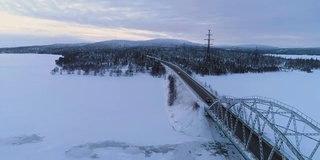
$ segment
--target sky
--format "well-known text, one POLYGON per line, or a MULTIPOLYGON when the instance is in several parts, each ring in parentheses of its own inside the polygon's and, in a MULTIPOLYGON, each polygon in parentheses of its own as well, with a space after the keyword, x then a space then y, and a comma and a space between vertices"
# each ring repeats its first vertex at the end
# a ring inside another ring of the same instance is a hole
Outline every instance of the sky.
POLYGON ((159 38, 165 38, 182 39, 202 44, 206 44, 205 40, 208 29, 212 31, 214 41, 212 45, 230 45, 253 44, 261 44, 282 47, 320 47, 320 23, 319 19, 320 11, 320 0, 274 0, 262 1, 254 0, 212 0, 0 0, 0 47, 6 47, 49 44, 60 43, 71 43, 94 42, 109 40, 145 40, 159 38))

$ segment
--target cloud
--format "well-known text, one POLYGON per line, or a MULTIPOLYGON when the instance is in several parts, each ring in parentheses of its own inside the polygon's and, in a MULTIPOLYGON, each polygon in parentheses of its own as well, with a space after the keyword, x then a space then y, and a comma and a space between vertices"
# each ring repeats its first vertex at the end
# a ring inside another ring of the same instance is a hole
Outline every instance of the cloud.
POLYGON ((144 20, 150 17, 152 18, 152 9, 141 9, 144 8, 150 8, 139 3, 139 1, 133 3, 124 4, 122 0, 116 1, 104 1, 94 0, 90 1, 76 0, 31 0, 27 1, 23 0, 7 0, 0 2, 2 10, 15 14, 17 14, 39 18, 70 22, 85 24, 98 25, 106 27, 121 27, 116 24, 120 21, 125 20, 131 21, 138 20, 144 20))
POLYGON ((170 32, 174 33, 179 32, 183 32, 189 28, 193 28, 198 24, 202 24, 210 25, 214 24, 215 18, 211 18, 210 11, 211 12, 204 2, 191 0, 184 1, 182 6, 181 2, 165 0, 161 1, 135 0, 136 1, 120 0, 111 0, 107 1, 97 0, 86 1, 80 0, 28 0, 5 0, 0 3, 0 9, 10 13, 44 19, 91 25, 102 27, 113 28, 117 27, 124 28, 164 32, 170 32))
MULTIPOLYGON (((308 35, 320 35, 319 31, 320 23, 318 20, 320 1, 316 0, 300 1, 284 0, 280 1, 276 0, 263 1, 247 0, 238 1, 226 0, 186 0, 182 1, 174 0, 162 0, 160 1, 140 0, 46 0, 0 0, 0 11, 4 12, 11 15, 20 16, 46 21, 53 21, 59 23, 59 25, 46 22, 46 23, 54 26, 54 33, 59 33, 57 27, 62 24, 75 29, 70 31, 70 33, 78 34, 91 39, 100 39, 98 35, 100 34, 107 39, 111 38, 134 39, 141 39, 167 37, 190 40, 196 42, 203 43, 207 29, 212 29, 215 40, 214 42, 219 44, 224 43, 229 44, 249 42, 254 43, 265 43, 268 39, 272 40, 272 37, 263 37, 263 35, 290 35, 298 35, 308 40, 308 35)), ((42 28, 38 27, 40 33, 46 32, 47 28, 53 29, 52 27, 41 24, 42 28)), ((273 37, 273 39, 285 39, 285 37, 273 37)), ((30 28, 26 24, 18 27, 30 28)), ((305 45, 312 42, 304 41, 305 45)), ((271 40, 267 43, 274 43, 271 40)), ((15 29, 18 30, 16 25, 15 29)))
MULTIPOLYGON (((206 30, 210 28, 219 19, 215 18, 207 19, 210 14, 202 15, 198 7, 202 7, 204 3, 197 3, 196 1, 188 0, 183 3, 188 5, 183 9, 180 2, 169 2, 168 0, 160 1, 154 1, 138 0, 134 1, 116 0, 105 1, 95 0, 90 1, 74 0, 73 1, 67 0, 32 0, 28 1, 20 0, 5 0, 0 2, 0 9, 13 16, 14 15, 22 17, 25 19, 32 18, 31 23, 23 22, 26 27, 24 30, 30 30, 29 24, 33 31, 36 25, 38 29, 37 34, 43 34, 47 35, 47 30, 55 30, 49 34, 62 34, 57 28, 63 24, 64 26, 77 25, 78 31, 87 38, 93 39, 92 34, 98 36, 97 30, 103 31, 101 38, 95 38, 100 41, 103 36, 106 39, 136 39, 159 38, 170 38, 187 39, 193 41, 201 41, 204 37, 206 30), (94 31, 90 30, 94 27, 99 29, 94 31), (52 24, 53 21, 61 23, 52 24), (130 36, 123 33, 130 33, 130 36), (196 27, 199 31, 194 31, 196 27), (41 24, 38 23, 41 19, 41 24), (90 32, 88 33, 81 33, 83 32, 90 32), (107 33, 110 33, 107 37, 107 33), (79 30, 81 27, 82 31, 79 30)), ((20 24, 15 27, 8 27, 17 30, 20 24)), ((73 29, 68 34, 74 33, 77 30, 73 29)), ((18 31, 16 34, 22 34, 18 31)), ((62 30, 66 30, 65 26, 62 30)), ((79 35, 79 33, 74 34, 79 35)))
POLYGON ((4 34, 25 35, 47 36, 51 37, 60 36, 74 36, 84 40, 91 41, 99 41, 109 39, 121 39, 125 37, 128 39, 149 39, 153 37, 169 37, 164 33, 147 31, 143 30, 130 29, 120 28, 111 28, 99 27, 91 25, 86 25, 74 23, 70 23, 53 20, 42 19, 23 16, 12 15, 4 12, 0 12, 0 15, 2 22, 0 25, 0 33, 4 34))

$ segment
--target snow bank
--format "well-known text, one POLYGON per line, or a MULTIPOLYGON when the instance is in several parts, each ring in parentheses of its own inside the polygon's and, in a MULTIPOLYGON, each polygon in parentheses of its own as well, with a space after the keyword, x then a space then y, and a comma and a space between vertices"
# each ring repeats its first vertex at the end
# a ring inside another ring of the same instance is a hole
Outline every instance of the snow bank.
MULTIPOLYGON (((175 84, 177 92, 177 97, 173 105, 166 107, 167 112, 170 123, 174 129, 180 132, 190 135, 204 138, 208 140, 212 140, 211 129, 210 125, 208 121, 205 116, 204 105, 187 87, 178 77, 174 75, 176 82, 175 84), (196 103, 201 107, 196 109, 192 106, 196 103)), ((167 86, 167 90, 166 93, 170 93, 167 86)), ((168 94, 164 95, 168 98, 168 94)))

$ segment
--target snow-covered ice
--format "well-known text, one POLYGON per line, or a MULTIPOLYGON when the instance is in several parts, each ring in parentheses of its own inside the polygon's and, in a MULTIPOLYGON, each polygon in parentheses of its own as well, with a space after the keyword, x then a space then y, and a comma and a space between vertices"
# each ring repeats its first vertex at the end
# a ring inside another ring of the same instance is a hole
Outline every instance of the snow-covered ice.
POLYGON ((269 55, 277 57, 289 58, 294 59, 299 59, 297 58, 302 59, 315 59, 320 60, 320 55, 292 55, 278 54, 266 54, 269 55))
MULTIPOLYGON (((0 159, 21 160, 28 159, 37 160, 102 159, 135 159, 139 160, 178 159, 226 159, 225 154, 231 159, 238 159, 237 155, 229 152, 235 152, 230 142, 220 135, 216 127, 204 117, 203 109, 194 110, 192 104, 196 102, 202 107, 202 102, 197 99, 179 79, 177 79, 178 97, 173 106, 167 107, 167 88, 168 82, 162 78, 154 78, 146 74, 141 74, 131 77, 109 77, 74 75, 51 75, 50 70, 55 67, 54 60, 60 56, 54 55, 16 54, 0 54, 0 159)), ((317 101, 320 97, 320 71, 316 70, 313 74, 298 71, 286 72, 237 74, 222 76, 196 76, 200 81, 205 82, 220 94, 243 97, 256 95, 273 98, 295 107, 320 123, 318 113, 319 109, 317 101)))
POLYGON ((197 76, 197 79, 202 82, 205 82, 209 85, 221 95, 228 95, 241 98, 241 97, 258 96, 267 97, 272 98, 294 107, 318 122, 320 122, 320 118, 318 112, 320 110, 318 101, 320 98, 320 71, 316 70, 312 73, 308 73, 299 71, 285 72, 258 73, 236 74, 221 76, 197 76))
MULTIPOLYGON (((0 54, 0 159, 21 160, 29 159, 36 160, 52 160, 87 159, 111 159, 115 160, 138 159, 206 159, 213 157, 218 160, 225 159, 225 145, 219 141, 214 141, 208 132, 201 132, 205 123, 193 121, 192 117, 176 119, 179 125, 173 125, 169 115, 174 113, 178 116, 178 111, 169 111, 167 107, 166 94, 167 82, 162 78, 154 78, 146 74, 141 74, 131 77, 109 77, 74 75, 51 75, 50 71, 55 67, 54 60, 60 56, 52 55, 20 54, 0 54), (197 133, 192 129, 198 129, 197 133)), ((181 111, 180 115, 192 116, 199 119, 203 113, 199 112, 192 114, 188 114, 189 110, 181 111)))

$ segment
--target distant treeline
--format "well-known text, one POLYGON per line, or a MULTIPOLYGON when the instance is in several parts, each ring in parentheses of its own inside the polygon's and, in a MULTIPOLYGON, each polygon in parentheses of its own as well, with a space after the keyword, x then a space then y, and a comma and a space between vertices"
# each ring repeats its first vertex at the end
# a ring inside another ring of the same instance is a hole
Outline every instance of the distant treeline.
MULTIPOLYGON (((52 45, 34 46, 15 47, 9 48, 0 48, 0 53, 31 53, 48 54, 52 54, 63 55, 67 53, 83 53, 100 52, 107 51, 111 49, 117 49, 122 48, 126 45, 122 44, 115 44, 112 46, 99 42, 97 43, 90 43, 68 44, 56 44, 52 45)), ((263 47, 262 45, 259 49, 259 54, 273 54, 296 55, 320 55, 320 48, 289 48, 263 47)), ((227 50, 231 52, 244 52, 248 53, 252 52, 255 48, 251 46, 252 47, 241 47, 232 46, 228 47, 224 47, 217 50, 227 50)), ((205 48, 200 46, 193 46, 189 44, 185 44, 181 45, 171 44, 169 48, 173 49, 182 48, 186 49, 191 48, 202 48, 203 53, 205 52, 205 48)), ((165 46, 163 45, 160 47, 155 44, 153 48, 162 48, 165 46)), ((148 49, 153 46, 147 46, 148 49)), ((128 46, 124 48, 128 48, 128 46)))
POLYGON ((193 72, 204 75, 220 75, 236 73, 246 73, 251 72, 255 73, 270 72, 279 71, 298 70, 308 72, 312 72, 312 70, 320 68, 320 61, 315 59, 289 59, 278 57, 262 54, 257 50, 250 51, 230 50, 218 49, 214 49, 210 55, 210 57, 206 59, 204 58, 205 56, 204 52, 197 52, 193 51, 190 55, 185 52, 176 52, 172 55, 173 54, 168 55, 162 54, 162 59, 170 61, 175 63, 179 65, 183 68, 190 73, 193 72))
POLYGON ((137 73, 150 73, 152 76, 159 77, 163 76, 166 72, 165 71, 165 67, 159 62, 149 58, 144 55, 153 50, 144 48, 135 47, 133 48, 128 48, 108 49, 110 50, 105 49, 102 51, 92 51, 88 53, 79 52, 77 53, 68 52, 63 54, 64 55, 57 60, 56 61, 57 66, 50 72, 53 74, 61 74, 65 73, 70 74, 96 75, 102 76, 106 75, 113 76, 132 76, 137 73))
POLYGON ((246 73, 251 72, 256 73, 282 71, 297 70, 308 72, 312 72, 312 70, 320 68, 320 61, 313 59, 289 59, 262 54, 260 53, 266 51, 256 50, 247 51, 239 50, 230 50, 213 48, 209 58, 205 58, 205 47, 193 46, 159 47, 152 47, 132 47, 92 49, 78 51, 72 50, 66 50, 61 54, 64 56, 55 61, 58 66, 52 70, 52 74, 62 73, 91 75, 98 75, 121 76, 119 75, 131 76, 137 73, 150 73, 151 75, 160 77, 165 74, 165 68, 158 61, 148 58, 146 55, 157 57, 176 64, 183 68, 186 72, 204 75, 220 75, 236 73, 246 73))

